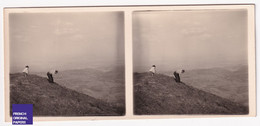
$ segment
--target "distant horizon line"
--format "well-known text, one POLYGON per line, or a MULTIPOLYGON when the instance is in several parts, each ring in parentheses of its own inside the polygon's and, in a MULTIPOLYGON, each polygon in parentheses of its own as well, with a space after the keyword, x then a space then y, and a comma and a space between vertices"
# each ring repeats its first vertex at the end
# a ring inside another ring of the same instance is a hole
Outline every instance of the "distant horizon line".
MULTIPOLYGON (((184 68, 186 67, 178 68, 180 67, 176 68, 172 68, 167 70, 165 68, 161 69, 157 69, 157 71, 168 71, 166 72, 173 70, 177 70, 181 69, 188 70, 193 70, 204 69, 219 68, 235 67, 237 67, 241 66, 239 67, 246 66, 248 67, 248 64, 234 64, 236 65, 232 64, 228 64, 230 65, 226 65, 220 66, 221 65, 217 66, 211 66, 197 67, 198 68, 193 67, 187 68, 189 67, 184 68)), ((138 71, 139 70, 135 71, 133 68, 133 72, 144 72, 149 71, 150 67, 150 66, 148 67, 144 66, 146 67, 142 66, 138 66, 138 67, 147 68, 147 69, 146 71, 142 70, 138 71)), ((157 65, 156 67, 158 68, 157 65)))
MULTIPOLYGON (((185 69, 185 67, 182 69, 189 70, 195 70, 210 69, 217 68, 238 67, 248 67, 248 64, 237 64, 235 65, 218 66, 213 66, 193 68, 189 68, 185 69)), ((63 72, 67 71, 80 70, 89 69, 103 71, 103 72, 105 71, 109 71, 115 68, 119 67, 123 67, 122 71, 123 70, 125 70, 125 65, 119 65, 111 67, 111 69, 106 69, 102 70, 102 68, 95 67, 88 67, 82 68, 66 69, 61 70, 57 69, 57 70, 63 72)), ((139 73, 148 72, 148 70, 149 72, 149 67, 147 67, 144 68, 147 70, 137 70, 136 72, 133 68, 133 73, 139 73), (148 68, 148 69, 146 69, 147 68, 148 68)), ((171 71, 177 70, 179 69, 171 69, 165 70, 167 69, 157 69, 158 72, 163 72, 163 73, 171 71)), ((30 73, 40 73, 47 72, 49 71, 30 71, 30 73)), ((22 73, 22 70, 15 72, 9 72, 9 74, 22 73)), ((104 66, 103 68, 107 68, 111 66, 104 66)))
MULTIPOLYGON (((100 70, 104 68, 108 68, 111 67, 111 69, 119 67, 125 67, 125 64, 114 64, 114 65, 98 66, 99 65, 95 66, 82 67, 74 68, 62 69, 58 69, 58 68, 54 70, 63 71, 67 71, 78 70, 91 69, 96 70, 100 70)), ((30 66, 29 71, 30 73, 36 73, 49 72, 47 71, 52 70, 54 69, 42 70, 35 70, 32 72, 31 69, 32 69, 30 66)), ((11 72, 11 69, 9 73, 12 74, 17 73, 21 73, 24 68, 24 66, 21 70, 20 68, 18 72, 18 70, 15 70, 15 72, 11 72)))

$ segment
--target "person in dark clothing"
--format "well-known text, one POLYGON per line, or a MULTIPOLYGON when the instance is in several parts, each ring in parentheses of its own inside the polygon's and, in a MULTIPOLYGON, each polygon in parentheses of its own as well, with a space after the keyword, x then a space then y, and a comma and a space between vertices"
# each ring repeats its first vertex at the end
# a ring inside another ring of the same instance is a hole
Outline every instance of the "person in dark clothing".
POLYGON ((180 75, 181 74, 185 72, 185 70, 176 70, 178 71, 174 71, 173 76, 174 74, 175 80, 178 84, 179 83, 181 82, 180 75))
POLYGON ((58 73, 58 71, 56 70, 52 70, 48 72, 47 73, 48 80, 50 83, 54 83, 53 75, 58 73))

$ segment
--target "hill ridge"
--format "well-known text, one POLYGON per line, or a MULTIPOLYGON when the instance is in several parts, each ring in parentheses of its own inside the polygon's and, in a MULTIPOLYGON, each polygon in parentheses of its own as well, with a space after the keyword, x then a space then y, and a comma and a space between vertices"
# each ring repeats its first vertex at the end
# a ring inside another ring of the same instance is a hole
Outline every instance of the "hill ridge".
POLYGON ((31 74, 25 78, 22 73, 16 73, 14 74, 10 74, 10 113, 12 113, 12 104, 33 104, 33 112, 34 116, 102 116, 113 115, 115 116, 124 115, 124 107, 120 106, 97 99, 87 95, 65 87, 60 85, 56 83, 49 83, 46 78, 31 74))
POLYGON ((229 100, 210 93, 206 92, 185 84, 186 83, 176 83, 173 77, 161 74, 157 74, 153 77, 148 73, 134 73, 134 106, 135 114, 139 115, 152 114, 212 114, 248 114, 248 108, 238 103, 233 102, 229 100))

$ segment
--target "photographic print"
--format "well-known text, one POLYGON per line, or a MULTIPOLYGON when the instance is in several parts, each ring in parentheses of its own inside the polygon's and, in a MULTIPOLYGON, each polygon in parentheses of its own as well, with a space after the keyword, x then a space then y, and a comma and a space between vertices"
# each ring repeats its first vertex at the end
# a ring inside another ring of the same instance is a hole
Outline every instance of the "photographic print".
POLYGON ((251 117, 256 116, 255 35, 255 18, 254 5, 199 5, 165 6, 130 6, 80 7, 4 8, 4 58, 5 121, 9 122, 15 119, 13 115, 17 110, 13 104, 23 105, 28 103, 33 109, 33 121, 92 120, 154 119, 171 118, 197 118, 220 117, 251 117))
POLYGON ((125 114, 125 84, 124 47, 124 12, 120 11, 116 12, 68 12, 70 11, 62 12, 35 12, 31 12, 9 13, 9 29, 10 85, 10 114, 12 114, 12 104, 33 104, 33 116, 121 116, 125 114))
POLYGON ((183 114, 199 114, 222 115, 244 115, 249 113, 248 86, 248 11, 245 9, 221 9, 191 10, 179 10, 173 11, 169 10, 155 11, 135 11, 133 14, 133 68, 134 76, 134 114, 139 115, 160 115, 183 114))

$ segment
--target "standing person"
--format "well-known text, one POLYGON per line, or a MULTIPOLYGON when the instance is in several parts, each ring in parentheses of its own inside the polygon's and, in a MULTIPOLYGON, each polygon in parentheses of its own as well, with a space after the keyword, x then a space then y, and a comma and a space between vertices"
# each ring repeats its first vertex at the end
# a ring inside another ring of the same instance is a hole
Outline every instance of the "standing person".
POLYGON ((156 66, 154 65, 152 65, 151 69, 148 71, 153 74, 152 75, 153 77, 156 72, 156 66))
POLYGON ((179 83, 181 82, 180 75, 181 74, 185 72, 186 71, 182 69, 180 70, 174 71, 173 76, 174 74, 175 80, 178 84, 179 83))
POLYGON ((24 76, 27 77, 29 73, 29 66, 25 66, 24 70, 23 71, 24 76))
POLYGON ((50 83, 54 83, 53 75, 58 73, 58 71, 56 70, 51 70, 47 72, 48 80, 50 83))

